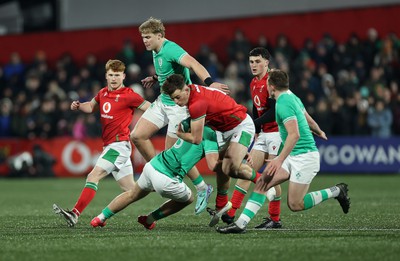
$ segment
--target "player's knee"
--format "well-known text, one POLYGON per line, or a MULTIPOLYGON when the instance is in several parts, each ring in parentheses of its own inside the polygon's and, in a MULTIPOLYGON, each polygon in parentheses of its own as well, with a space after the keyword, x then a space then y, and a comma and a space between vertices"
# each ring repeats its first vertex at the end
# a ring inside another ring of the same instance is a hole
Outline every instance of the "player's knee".
POLYGON ((182 204, 186 206, 191 204, 194 200, 194 197, 192 192, 191 191, 183 197, 178 200, 175 201, 180 202, 180 204, 182 204))
POLYGON ((97 183, 101 180, 103 175, 102 174, 102 173, 98 171, 92 170, 87 176, 86 181, 89 182, 97 183))
POLYGON ((188 206, 190 204, 193 202, 194 202, 194 198, 192 194, 189 199, 186 201, 188 206))
POLYGON ((120 188, 125 192, 133 189, 134 188, 134 184, 120 184, 120 188))
POLYGON ((228 158, 229 159, 224 159, 223 165, 222 168, 222 172, 226 175, 234 178, 238 178, 239 172, 239 164, 235 164, 232 160, 228 158))
POLYGON ((304 209, 304 205, 303 202, 299 201, 291 201, 289 200, 287 204, 288 204, 289 209, 294 212, 301 211, 304 209))
POLYGON ((227 169, 227 172, 225 174, 233 178, 239 178, 239 167, 234 164, 230 164, 227 169))
POLYGON ((128 197, 128 200, 132 202, 134 199, 135 201, 136 196, 134 190, 132 189, 128 190, 127 189, 126 193, 128 197))
POLYGON ((142 140, 144 140, 144 137, 139 133, 134 131, 132 132, 131 132, 130 136, 130 140, 135 144, 136 144, 142 140))

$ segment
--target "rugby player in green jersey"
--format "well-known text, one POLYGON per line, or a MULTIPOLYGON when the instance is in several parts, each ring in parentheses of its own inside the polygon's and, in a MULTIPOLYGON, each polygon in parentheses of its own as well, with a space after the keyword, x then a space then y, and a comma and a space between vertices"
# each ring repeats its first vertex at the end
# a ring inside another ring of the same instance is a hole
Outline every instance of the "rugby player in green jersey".
POLYGON ((143 198, 153 191, 168 199, 165 203, 148 215, 138 216, 138 222, 148 229, 153 229, 157 220, 164 218, 181 210, 193 202, 194 198, 190 189, 183 181, 189 170, 203 158, 206 158, 209 169, 213 171, 218 161, 218 146, 216 134, 212 129, 206 126, 204 129, 203 141, 198 145, 190 143, 180 139, 169 149, 164 151, 157 155, 149 162, 145 166, 142 173, 132 189, 119 195, 96 217, 91 222, 92 227, 105 226, 106 220, 129 205, 143 198))
POLYGON ((253 192, 248 200, 244 210, 237 221, 227 226, 217 228, 218 232, 226 234, 233 233, 242 233, 246 231, 246 226, 257 213, 265 201, 266 197, 264 193, 270 188, 285 181, 289 180, 288 193, 288 201, 287 203, 291 211, 301 211, 309 209, 328 199, 333 198, 337 199, 344 213, 348 213, 350 205, 350 200, 347 193, 348 189, 347 184, 341 183, 326 189, 307 193, 311 182, 318 172, 320 168, 320 157, 312 133, 326 140, 326 135, 306 111, 300 99, 289 90, 289 77, 284 71, 278 70, 273 70, 269 73, 268 80, 268 90, 272 97, 276 99, 276 120, 284 146, 278 157, 270 161, 256 184, 253 192))
MULTIPOLYGON (((200 80, 204 81, 206 85, 215 88, 228 92, 229 90, 225 84, 214 82, 205 68, 194 58, 176 43, 165 38, 165 28, 161 20, 152 17, 140 25, 139 30, 141 34, 146 50, 152 51, 153 59, 156 75, 150 76, 142 80, 142 83, 145 88, 150 88, 158 81, 161 86, 169 75, 175 74, 179 74, 183 76, 187 84, 191 84, 190 73, 190 68, 195 73, 200 80)), ((162 93, 151 105, 147 112, 142 115, 131 134, 131 140, 142 155, 149 162, 156 154, 155 150, 150 140, 152 136, 165 126, 168 125, 165 145, 165 149, 169 148, 177 141, 176 131, 178 124, 189 116, 186 107, 177 106, 168 95, 162 93)), ((195 213, 198 214, 205 210, 209 198, 213 189, 211 185, 207 185, 198 171, 196 167, 189 171, 188 176, 192 181, 198 192, 195 213)))

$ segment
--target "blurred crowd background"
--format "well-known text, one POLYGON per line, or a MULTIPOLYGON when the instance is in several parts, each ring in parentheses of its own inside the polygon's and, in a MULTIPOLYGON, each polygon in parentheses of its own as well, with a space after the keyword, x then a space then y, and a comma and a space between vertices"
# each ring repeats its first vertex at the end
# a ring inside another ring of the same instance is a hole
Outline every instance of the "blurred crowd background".
MULTIPOLYGON (((319 21, 323 24, 331 18, 337 21, 338 26, 330 28, 339 31, 346 25, 337 20, 338 14, 316 14, 313 18, 300 16, 291 20, 290 25, 280 24, 273 26, 258 27, 259 38, 254 37, 254 29, 247 24, 247 32, 240 29, 240 20, 235 21, 239 28, 230 34, 225 33, 229 19, 220 29, 210 28, 217 35, 224 35, 223 48, 216 49, 214 44, 198 44, 196 49, 191 46, 190 54, 206 67, 213 79, 228 84, 235 100, 248 107, 251 114, 252 101, 250 97, 249 84, 252 78, 248 62, 248 54, 252 48, 260 46, 267 48, 272 55, 269 68, 277 68, 287 71, 290 77, 290 88, 301 98, 307 109, 329 136, 366 136, 387 137, 400 135, 400 40, 397 34, 386 29, 388 18, 384 16, 392 6, 388 5, 381 8, 375 21, 367 20, 371 28, 336 39, 328 29, 318 37, 306 38, 310 34, 296 27, 296 22, 317 19, 307 26, 319 21), (294 33, 297 37, 295 45, 290 40, 294 33), (374 23, 379 25, 383 33, 373 27, 374 23), (279 33, 283 27, 289 34, 279 33), (275 37, 267 37, 266 32, 275 37)), ((73 100, 88 101, 105 85, 105 59, 120 59, 127 65, 125 85, 131 87, 149 101, 154 101, 160 91, 160 86, 150 89, 143 89, 141 79, 154 74, 151 52, 144 51, 138 31, 128 31, 131 35, 136 34, 135 41, 126 34, 126 40, 118 40, 118 47, 107 58, 86 47, 90 43, 75 43, 89 50, 85 59, 75 60, 73 54, 61 51, 54 60, 54 49, 32 49, 27 56, 26 50, 16 49, 1 56, 0 69, 0 137, 10 137, 34 139, 67 136, 81 139, 101 136, 101 131, 98 114, 85 114, 70 111, 70 104, 73 100)), ((8 0, 0 11, 0 34, 4 34, 6 29, 15 33, 32 33, 112 26, 144 22, 150 15, 141 13, 145 7, 133 2, 115 1, 124 4, 115 8, 122 15, 110 20, 104 19, 104 15, 109 13, 109 1, 99 0, 96 14, 87 11, 93 9, 93 2, 86 0, 42 0, 36 1, 8 0), (13 13, 15 20, 8 19, 13 13)), ((253 15, 282 14, 286 12, 304 12, 331 8, 335 9, 398 3, 396 0, 372 0, 350 1, 340 0, 329 4, 318 1, 287 1, 291 4, 269 5, 260 0, 255 0, 253 5, 244 4, 239 0, 232 0, 231 5, 226 7, 223 13, 218 7, 224 3, 215 3, 216 8, 210 9, 198 2, 192 5, 200 10, 208 9, 208 14, 183 11, 191 8, 183 6, 178 9, 168 9, 167 21, 188 21, 192 19, 207 21, 213 18, 227 19, 253 15)), ((180 43, 185 40, 186 45, 192 42, 181 35, 184 27, 174 26, 174 37, 169 38, 167 22, 167 39, 180 43)), ((160 8, 151 13, 156 17, 163 18, 165 12, 160 8)), ((154 0, 158 7, 170 8, 169 4, 159 0, 154 0)), ((112 31, 104 31, 104 37, 113 37, 112 31)), ((349 25, 345 32, 351 32, 355 25, 349 25)), ((192 82, 202 84, 193 74, 192 82)), ((69 36, 60 34, 59 42, 69 36)), ((21 38, 27 46, 30 38, 21 38)), ((199 29, 199 24, 193 24, 193 30, 199 29)), ((202 29, 208 28, 205 21, 202 29)), ((95 49, 99 51, 98 41, 95 49)), ((201 32, 205 37, 208 32, 201 32)), ((222 38, 215 38, 219 43, 222 38)), ((205 0, 209 4, 214 2, 205 0)))
MULTIPOLYGON (((210 73, 213 79, 228 84, 236 101, 247 106, 251 110, 252 103, 248 86, 252 77, 248 63, 248 52, 256 46, 262 46, 268 49, 272 55, 270 68, 279 68, 288 72, 290 76, 290 89, 301 98, 309 113, 313 116, 328 135, 335 136, 370 135, 384 137, 400 134, 400 95, 399 91, 400 61, 400 39, 393 33, 382 35, 371 27, 364 35, 351 34, 346 42, 340 43, 333 39, 329 33, 324 34, 318 42, 305 38, 303 47, 299 49, 294 48, 286 35, 282 34, 275 39, 268 39, 261 35, 257 42, 250 42, 242 30, 237 30, 226 48, 228 61, 221 63, 219 57, 223 54, 215 52, 207 45, 202 45, 197 53, 191 53, 210 73)), ((84 65, 77 65, 69 53, 61 54, 54 67, 48 65, 45 51, 39 49, 30 62, 23 62, 17 52, 11 54, 8 63, 0 65, 0 84, 1 88, 0 113, 0 137, 49 138, 57 136, 72 136, 78 139, 89 137, 99 137, 101 133, 98 114, 87 115, 70 111, 71 100, 89 101, 106 84, 104 65, 106 61, 98 60, 94 54, 88 53, 84 65)), ((121 49, 113 58, 123 60, 127 66, 125 85, 130 87, 150 101, 154 101, 160 90, 159 85, 152 89, 144 89, 140 82, 144 77, 154 74, 151 53, 146 51, 138 52, 132 42, 125 40, 121 49)), ((202 83, 192 75, 193 82, 202 83)), ((169 39, 178 43, 180 39, 169 39)))

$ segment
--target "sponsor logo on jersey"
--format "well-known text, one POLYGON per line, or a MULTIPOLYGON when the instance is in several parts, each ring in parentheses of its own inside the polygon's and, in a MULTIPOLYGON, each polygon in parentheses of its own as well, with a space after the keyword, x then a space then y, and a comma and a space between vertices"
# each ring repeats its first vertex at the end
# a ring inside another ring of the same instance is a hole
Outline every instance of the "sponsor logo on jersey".
POLYGON ((105 113, 106 113, 110 112, 111 108, 111 104, 109 102, 105 102, 103 105, 103 108, 102 108, 105 113))
POLYGON ((261 105, 260 98, 259 99, 258 95, 255 95, 253 99, 254 104, 259 107, 261 105))
POLYGON ((113 119, 113 116, 106 114, 101 114, 101 117, 104 118, 109 119, 113 119))
POLYGON ((104 103, 102 108, 103 112, 104 112, 106 113, 102 113, 101 116, 102 118, 113 119, 113 116, 106 114, 109 113, 111 110, 111 103, 107 102, 105 103, 104 103))

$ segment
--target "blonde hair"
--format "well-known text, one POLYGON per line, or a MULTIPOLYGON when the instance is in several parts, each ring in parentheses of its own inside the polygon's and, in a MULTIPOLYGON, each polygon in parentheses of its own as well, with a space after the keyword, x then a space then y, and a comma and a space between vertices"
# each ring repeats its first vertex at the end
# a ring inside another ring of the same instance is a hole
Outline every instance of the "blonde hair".
POLYGON ((108 60, 105 66, 106 72, 111 69, 112 70, 116 72, 124 72, 126 67, 124 63, 122 61, 118 60, 110 60, 112 59, 108 60))
POLYGON ((161 37, 165 37, 165 28, 161 20, 151 17, 149 19, 141 24, 139 28, 139 32, 142 33, 150 33, 155 34, 159 33, 163 36, 161 37))

